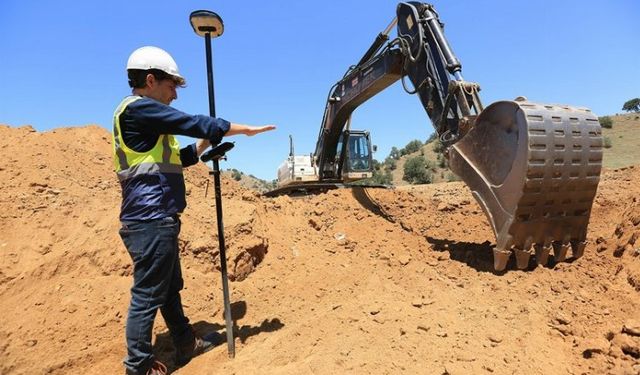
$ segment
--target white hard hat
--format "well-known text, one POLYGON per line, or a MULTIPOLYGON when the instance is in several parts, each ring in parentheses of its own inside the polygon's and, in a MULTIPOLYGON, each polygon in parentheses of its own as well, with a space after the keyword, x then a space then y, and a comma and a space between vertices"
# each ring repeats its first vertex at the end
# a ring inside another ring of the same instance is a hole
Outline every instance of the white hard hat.
POLYGON ((180 74, 176 63, 172 56, 164 50, 160 48, 152 46, 145 46, 135 50, 130 56, 127 62, 127 70, 132 69, 138 69, 142 70, 157 69, 178 78, 183 81, 185 80, 180 74))

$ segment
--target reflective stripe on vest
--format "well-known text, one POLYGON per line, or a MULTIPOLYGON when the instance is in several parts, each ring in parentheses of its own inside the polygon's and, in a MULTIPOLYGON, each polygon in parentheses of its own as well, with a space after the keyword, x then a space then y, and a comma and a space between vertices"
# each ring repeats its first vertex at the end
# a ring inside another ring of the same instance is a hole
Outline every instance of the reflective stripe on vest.
POLYGON ((126 180, 135 176, 154 173, 182 173, 179 144, 176 138, 172 135, 160 135, 155 145, 151 150, 144 152, 138 152, 131 149, 124 143, 120 125, 120 117, 128 105, 143 97, 137 96, 129 96, 124 99, 117 108, 114 114, 113 143, 114 167, 120 181, 126 180))

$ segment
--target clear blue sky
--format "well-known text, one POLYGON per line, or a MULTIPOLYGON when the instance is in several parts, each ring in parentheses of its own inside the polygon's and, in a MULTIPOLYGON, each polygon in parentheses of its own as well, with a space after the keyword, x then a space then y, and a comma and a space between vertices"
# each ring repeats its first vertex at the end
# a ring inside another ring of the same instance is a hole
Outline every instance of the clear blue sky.
MULTIPOLYGON (((378 33, 384 29, 395 15, 396 1, 369 0, 283 1, 195 1, 141 1, 1 0, 0 5, 0 69, 4 81, 0 93, 0 123, 16 126, 29 124, 42 131, 61 126, 101 125, 110 130, 114 108, 129 91, 125 75, 125 64, 130 52, 143 45, 156 45, 172 53, 188 83, 172 106, 190 113, 208 113, 204 40, 194 34, 187 19, 192 10, 207 9, 217 12, 224 19, 225 33, 213 43, 217 116, 233 121, 250 124, 276 124, 279 130, 254 137, 235 136, 236 147, 221 168, 235 168, 267 180, 275 179, 277 167, 288 154, 288 135, 293 134, 297 154, 313 152, 329 88, 344 74, 348 66, 357 62, 378 33)), ((441 1, 433 2, 445 26, 445 33, 462 64, 464 79, 479 83, 484 104, 523 95, 537 102, 560 103, 590 107, 598 116, 619 113, 625 100, 640 96, 640 0, 585 1, 581 0, 483 1, 471 0, 441 1)), ((378 148, 376 159, 383 160, 393 146, 402 147, 414 139, 424 140, 434 131, 417 98, 404 93, 399 82, 360 107, 353 116, 352 129, 369 129, 378 148)))

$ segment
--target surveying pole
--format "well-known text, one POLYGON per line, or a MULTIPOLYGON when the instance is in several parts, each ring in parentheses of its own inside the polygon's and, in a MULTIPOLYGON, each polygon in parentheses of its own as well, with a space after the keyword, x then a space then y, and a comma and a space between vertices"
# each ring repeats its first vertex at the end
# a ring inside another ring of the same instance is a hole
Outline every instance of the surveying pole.
MULTIPOLYGON (((222 280, 224 303, 224 311, 226 326, 226 333, 228 348, 228 353, 230 358, 235 358, 235 346, 231 313, 226 258, 222 209, 222 203, 220 185, 220 178, 219 159, 225 158, 225 153, 235 146, 230 142, 226 142, 216 146, 212 144, 212 148, 201 156, 201 160, 206 163, 211 160, 214 164, 211 173, 214 178, 214 182, 217 222, 222 280)), ((204 37, 205 41, 207 72, 210 117, 216 117, 213 77, 212 54, 211 39, 218 37, 223 34, 224 26, 221 17, 213 12, 206 10, 198 10, 190 13, 190 22, 196 34, 204 37)))

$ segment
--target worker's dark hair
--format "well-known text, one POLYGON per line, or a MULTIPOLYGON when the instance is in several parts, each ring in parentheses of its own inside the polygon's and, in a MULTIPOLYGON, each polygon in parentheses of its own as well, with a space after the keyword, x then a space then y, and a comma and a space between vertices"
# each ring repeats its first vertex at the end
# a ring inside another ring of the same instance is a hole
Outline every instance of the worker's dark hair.
POLYGON ((142 70, 140 69, 128 69, 128 83, 131 88, 144 88, 146 85, 146 78, 148 74, 152 74, 156 80, 162 80, 169 79, 174 81, 178 87, 185 87, 186 85, 185 80, 169 74, 161 70, 157 69, 142 70))

